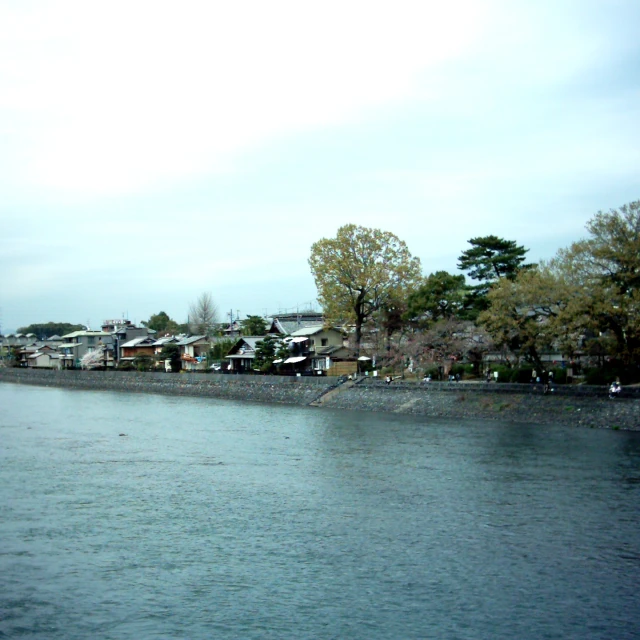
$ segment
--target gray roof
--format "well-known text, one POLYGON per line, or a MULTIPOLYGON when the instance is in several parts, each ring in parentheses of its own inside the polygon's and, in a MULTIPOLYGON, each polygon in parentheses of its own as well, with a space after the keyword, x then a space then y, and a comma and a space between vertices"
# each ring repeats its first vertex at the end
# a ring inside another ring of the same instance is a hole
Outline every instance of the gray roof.
POLYGON ((271 329, 275 328, 282 334, 288 335, 303 328, 317 327, 322 328, 324 324, 322 319, 304 320, 283 320, 279 318, 274 318, 271 329))
POLYGON ((184 339, 177 343, 180 346, 186 346, 190 344, 192 344, 200 340, 206 340, 206 336, 204 335, 201 335, 197 336, 192 336, 184 339))
POLYGON ((98 330, 81 330, 75 331, 65 335, 60 339, 70 339, 79 337, 92 336, 104 337, 112 335, 109 333, 98 330))
POLYGON ((295 331, 290 334, 293 337, 297 337, 310 336, 323 331, 324 327, 322 325, 318 326, 315 326, 302 328, 295 331))
POLYGON ((265 339, 265 336, 243 336, 239 339, 243 341, 250 347, 255 350, 257 344, 265 339))
POLYGON ((120 344, 121 348, 128 348, 137 346, 143 343, 152 344, 154 343, 154 339, 147 336, 142 336, 133 339, 121 345, 120 344))
POLYGON ((237 352, 245 346, 251 351, 254 352, 258 343, 264 340, 266 336, 241 336, 228 353, 237 352))
POLYGON ((173 336, 166 336, 156 340, 153 344, 155 345, 153 346, 161 346, 170 343, 175 343, 179 342, 179 339, 173 336))

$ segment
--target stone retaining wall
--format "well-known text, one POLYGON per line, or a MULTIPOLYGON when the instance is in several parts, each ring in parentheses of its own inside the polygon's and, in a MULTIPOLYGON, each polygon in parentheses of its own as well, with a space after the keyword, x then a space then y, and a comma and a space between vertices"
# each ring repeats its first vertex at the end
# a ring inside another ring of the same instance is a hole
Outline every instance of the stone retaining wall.
MULTIPOLYGON (((429 383, 395 379, 388 388, 398 388, 409 389, 426 388, 446 393, 457 393, 463 390, 470 393, 493 394, 525 394, 544 395, 544 385, 540 383, 525 383, 527 384, 484 382, 437 382, 433 381, 429 383)), ((552 384, 552 394, 558 396, 583 397, 608 397, 608 385, 566 385, 552 384)), ((373 387, 383 387, 387 386, 382 378, 363 377, 357 384, 373 387)), ((622 397, 640 399, 640 386, 623 388, 622 397)))
POLYGON ((640 430, 640 398, 629 389, 625 389, 626 396, 610 400, 606 388, 554 387, 554 391, 544 395, 542 385, 530 385, 443 383, 418 383, 394 381, 389 386, 382 381, 365 379, 342 393, 328 397, 322 406, 339 409, 355 409, 380 412, 390 412, 464 419, 480 418, 532 423, 555 423, 567 425, 630 430, 640 430))
POLYGON ((117 371, 39 370, 13 368, 0 369, 0 381, 83 389, 154 393, 210 397, 237 400, 302 405, 308 405, 338 383, 337 379, 324 377, 266 376, 207 374, 172 374, 151 372, 147 373, 117 371))
POLYGON ((380 379, 363 378, 354 385, 342 385, 336 378, 205 374, 175 374, 157 373, 35 370, 0 368, 0 381, 84 389, 155 393, 210 397, 237 400, 299 405, 316 404, 326 408, 399 413, 460 419, 494 419, 530 423, 555 423, 576 426, 640 430, 640 389, 623 388, 623 396, 614 400, 608 399, 606 387, 556 386, 553 392, 543 396, 541 385, 522 385, 486 383, 418 383, 395 380, 390 386, 380 379), (336 387, 337 393, 326 394, 336 387))

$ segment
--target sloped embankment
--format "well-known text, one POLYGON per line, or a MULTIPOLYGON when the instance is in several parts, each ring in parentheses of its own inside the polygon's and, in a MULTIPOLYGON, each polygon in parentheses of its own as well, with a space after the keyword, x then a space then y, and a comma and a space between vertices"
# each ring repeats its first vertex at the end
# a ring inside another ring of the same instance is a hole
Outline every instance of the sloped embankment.
POLYGON ((209 374, 182 374, 80 371, 45 371, 0 368, 0 381, 93 390, 103 390, 195 396, 349 410, 397 413, 464 420, 479 419, 493 419, 532 424, 553 423, 575 426, 640 430, 640 390, 624 389, 623 397, 609 400, 604 387, 557 387, 555 392, 543 396, 541 387, 534 385, 503 385, 394 382, 390 386, 377 379, 363 379, 341 383, 337 379, 322 377, 252 376, 209 374))
POLYGON ((224 399, 298 405, 308 405, 335 385, 337 381, 331 378, 301 378, 286 376, 252 376, 209 374, 178 374, 105 371, 87 371, 69 370, 65 371, 17 369, 0 369, 0 381, 88 390, 104 390, 220 398, 224 399))
POLYGON ((322 406, 327 408, 360 410, 453 418, 464 420, 481 418, 538 424, 549 423, 598 428, 615 428, 629 430, 640 430, 640 396, 627 391, 628 396, 610 400, 602 387, 584 388, 562 388, 544 395, 541 387, 525 385, 498 385, 433 383, 429 384, 397 382, 387 385, 382 381, 364 380, 356 385, 340 387, 340 393, 329 393, 323 398, 322 406))

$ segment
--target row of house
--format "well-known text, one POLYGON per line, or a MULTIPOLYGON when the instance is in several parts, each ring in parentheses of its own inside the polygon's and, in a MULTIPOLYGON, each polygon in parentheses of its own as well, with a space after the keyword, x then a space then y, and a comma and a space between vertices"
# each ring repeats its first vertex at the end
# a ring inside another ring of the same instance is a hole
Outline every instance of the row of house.
MULTIPOLYGON (((355 372, 358 364, 357 359, 345 343, 345 339, 341 330, 322 326, 311 326, 298 329, 287 335, 281 333, 271 325, 270 334, 279 336, 286 349, 287 357, 277 358, 274 362, 280 373, 305 373, 321 375, 344 375, 355 372)), ((253 370, 256 351, 260 342, 265 337, 245 336, 239 338, 225 358, 228 363, 228 371, 241 373, 253 370)))
MULTIPOLYGON (((92 359, 90 354, 96 353, 92 366, 110 369, 141 356, 147 356, 155 360, 158 366, 167 366, 159 360, 161 352, 167 344, 174 344, 179 348, 182 370, 203 370, 211 366, 206 356, 218 341, 232 339, 236 342, 215 368, 230 373, 253 373, 257 347, 266 336, 240 336, 238 327, 224 327, 224 337, 190 336, 157 336, 156 332, 145 327, 138 327, 126 320, 104 322, 100 330, 86 329, 41 340, 32 334, 22 335, 0 336, 0 354, 7 356, 11 350, 17 358, 20 366, 36 368, 57 368, 61 369, 80 368, 92 359)), ((271 319, 267 332, 285 346, 285 356, 273 362, 281 373, 342 375, 354 372, 357 368, 357 360, 347 347, 343 333, 339 329, 325 327, 322 314, 313 312, 284 315, 271 319)))

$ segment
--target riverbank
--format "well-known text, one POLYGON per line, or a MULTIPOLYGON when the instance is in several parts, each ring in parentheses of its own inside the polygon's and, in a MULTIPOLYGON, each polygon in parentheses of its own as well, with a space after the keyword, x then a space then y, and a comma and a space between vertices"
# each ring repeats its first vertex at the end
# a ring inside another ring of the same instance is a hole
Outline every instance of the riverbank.
POLYGON ((248 376, 213 374, 174 374, 158 373, 36 370, 5 368, 0 370, 0 381, 26 384, 95 390, 107 390, 194 396, 303 406, 308 405, 335 409, 397 413, 458 419, 498 419, 521 423, 546 424, 630 430, 640 430, 640 389, 626 389, 623 397, 610 401, 605 387, 585 386, 557 386, 553 392, 543 395, 541 385, 486 384, 482 383, 422 383, 395 381, 389 386, 379 379, 365 378, 355 383, 342 384, 333 377, 248 376))

